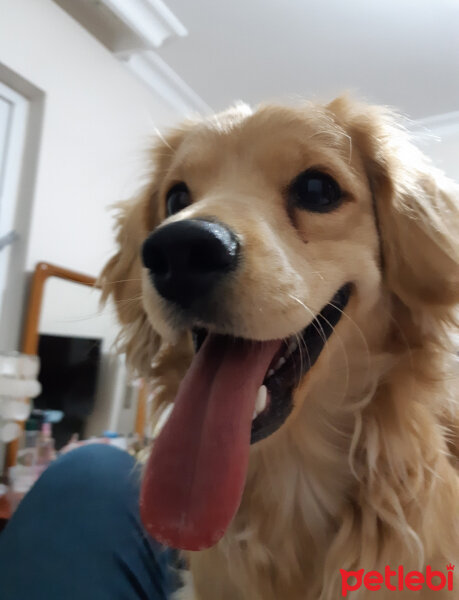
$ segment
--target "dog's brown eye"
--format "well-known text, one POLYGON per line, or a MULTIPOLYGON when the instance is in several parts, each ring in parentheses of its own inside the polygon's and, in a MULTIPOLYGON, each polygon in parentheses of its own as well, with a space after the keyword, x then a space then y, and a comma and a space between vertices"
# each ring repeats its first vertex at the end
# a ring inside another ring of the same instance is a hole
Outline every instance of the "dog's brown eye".
POLYGON ((191 202, 190 193, 185 183, 181 182, 173 186, 169 191, 166 196, 166 201, 167 217, 175 214, 184 208, 190 205, 191 202))
POLYGON ((290 200, 298 207, 302 209, 314 212, 328 212, 333 210, 338 207, 341 203, 343 195, 338 184, 332 177, 317 170, 308 170, 299 174, 291 183, 289 189, 290 200))

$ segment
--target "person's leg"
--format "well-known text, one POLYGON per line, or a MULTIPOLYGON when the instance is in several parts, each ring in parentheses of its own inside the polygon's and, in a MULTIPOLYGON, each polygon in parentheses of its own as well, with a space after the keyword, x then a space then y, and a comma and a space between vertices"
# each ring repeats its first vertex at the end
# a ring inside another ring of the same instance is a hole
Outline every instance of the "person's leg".
POLYGON ((12 519, 0 536, 0 600, 165 600, 176 583, 174 568, 174 552, 163 548, 146 534, 141 524, 138 509, 140 474, 132 457, 116 448, 102 445, 90 445, 67 453, 49 467, 22 501, 12 519))

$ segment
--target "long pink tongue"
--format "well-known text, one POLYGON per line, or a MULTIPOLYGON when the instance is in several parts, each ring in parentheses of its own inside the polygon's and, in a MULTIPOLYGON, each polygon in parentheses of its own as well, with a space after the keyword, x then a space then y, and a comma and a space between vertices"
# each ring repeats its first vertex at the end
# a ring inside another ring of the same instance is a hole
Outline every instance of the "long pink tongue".
POLYGON ((280 347, 280 341, 252 342, 209 334, 193 361, 179 389, 172 414, 154 444, 143 480, 140 504, 141 518, 148 532, 159 541, 169 546, 189 550, 199 550, 212 546, 221 538, 239 507, 247 473, 252 418, 257 394, 273 356, 280 347))

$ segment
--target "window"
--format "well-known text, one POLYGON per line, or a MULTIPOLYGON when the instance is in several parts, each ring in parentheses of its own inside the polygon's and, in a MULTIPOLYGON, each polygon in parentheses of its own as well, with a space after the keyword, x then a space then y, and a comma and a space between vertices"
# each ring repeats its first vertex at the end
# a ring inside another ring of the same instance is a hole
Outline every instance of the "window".
POLYGON ((5 318, 4 309, 11 262, 13 257, 15 240, 17 241, 18 235, 15 230, 17 223, 17 212, 20 180, 24 153, 26 129, 28 112, 28 101, 19 94, 0 82, 0 322, 5 318))

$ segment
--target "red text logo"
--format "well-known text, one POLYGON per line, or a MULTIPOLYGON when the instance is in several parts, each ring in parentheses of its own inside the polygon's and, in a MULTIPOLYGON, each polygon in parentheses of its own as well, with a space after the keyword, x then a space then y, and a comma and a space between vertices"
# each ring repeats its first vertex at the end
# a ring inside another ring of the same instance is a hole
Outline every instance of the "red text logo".
POLYGON ((404 567, 401 565, 396 570, 392 570, 390 566, 386 566, 383 573, 376 571, 369 571, 365 573, 364 569, 360 569, 356 571, 348 571, 340 569, 342 584, 342 596, 346 597, 349 592, 358 590, 363 585, 366 590, 373 591, 377 591, 384 587, 388 590, 393 591, 401 591, 406 590, 417 591, 428 588, 433 591, 439 591, 445 589, 452 592, 454 584, 453 578, 455 565, 449 564, 446 567, 446 572, 432 570, 431 566, 427 566, 425 574, 419 571, 410 571, 405 573, 404 567))

